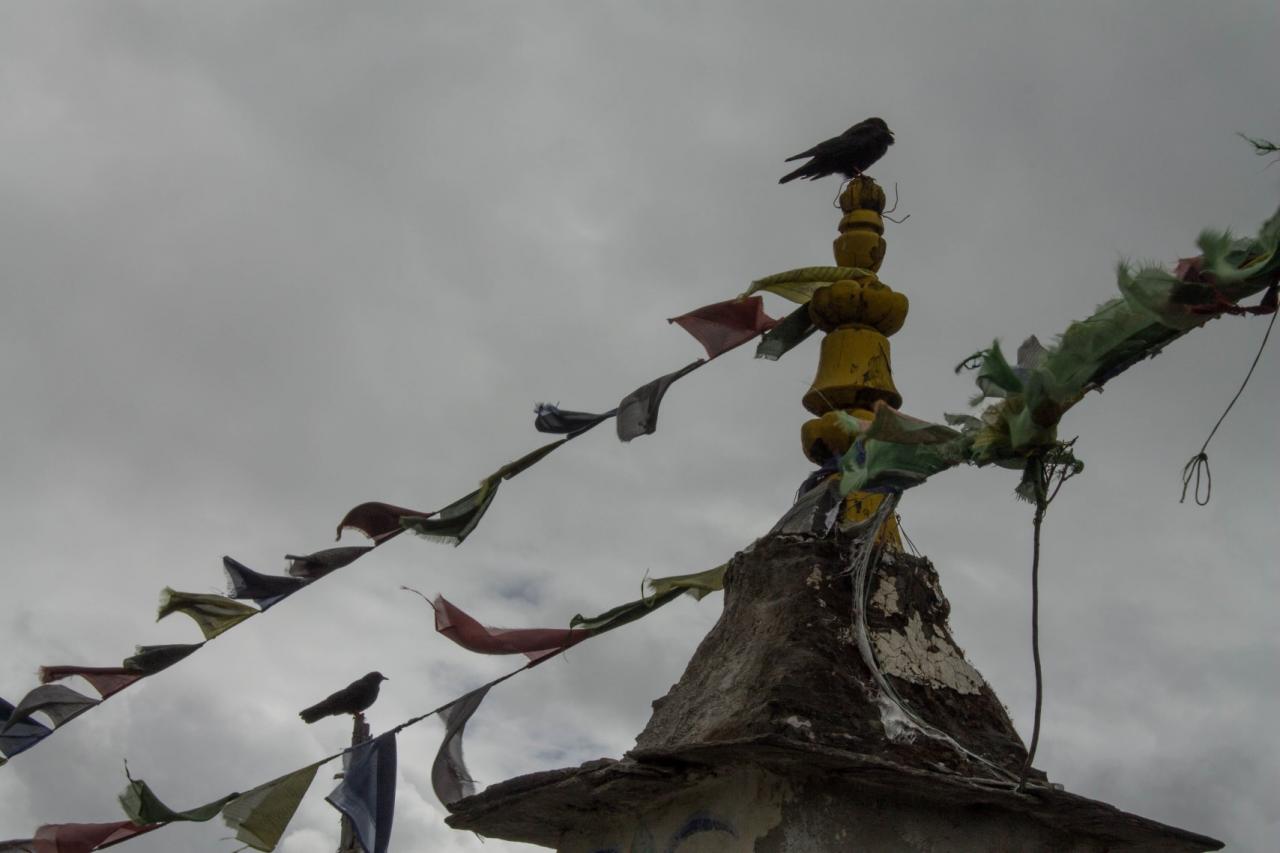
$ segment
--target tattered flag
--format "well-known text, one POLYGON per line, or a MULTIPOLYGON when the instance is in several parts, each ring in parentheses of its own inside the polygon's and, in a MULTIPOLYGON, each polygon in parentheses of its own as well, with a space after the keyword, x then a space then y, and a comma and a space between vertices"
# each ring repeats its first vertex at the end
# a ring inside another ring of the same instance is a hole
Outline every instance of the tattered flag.
POLYGON ((678 324, 697 340, 706 350, 708 359, 713 359, 767 331, 777 325, 778 321, 764 313, 762 299, 757 295, 708 305, 674 318, 670 318, 667 322, 678 324))
POLYGON ((236 797, 223 808, 222 815, 227 826, 235 831, 237 840, 266 853, 274 850, 312 782, 319 766, 326 763, 327 759, 299 769, 259 786, 236 797))
POLYGON ((110 847, 161 827, 162 823, 143 826, 138 826, 128 821, 109 823, 79 824, 52 824, 39 827, 34 838, 36 853, 88 853, 110 847))
POLYGON ((817 330, 811 319, 807 302, 800 306, 764 334, 756 350, 755 357, 770 360, 777 360, 806 339, 817 330))
POLYGON ((394 815, 397 759, 396 734, 392 731, 357 746, 344 755, 344 772, 342 782, 325 799, 349 819, 357 841, 366 853, 384 853, 388 850, 394 815))
POLYGON ((39 667, 38 676, 41 683, 46 684, 66 678, 78 676, 88 681, 104 700, 144 677, 144 674, 124 667, 85 667, 61 665, 47 665, 39 667))
POLYGON ((590 631, 565 628, 555 629, 507 629, 486 627, 441 596, 437 596, 431 603, 434 609, 436 630, 467 650, 483 654, 522 654, 535 661, 563 650, 591 636, 590 631))
POLYGON ((130 776, 126 764, 126 775, 130 782, 119 796, 120 803, 126 815, 132 823, 141 826, 178 821, 201 822, 207 821, 218 815, 225 804, 239 796, 238 791, 207 804, 183 811, 176 811, 164 804, 144 781, 130 776))
POLYGON ((639 436, 650 434, 656 431, 659 408, 663 397, 672 383, 705 364, 706 360, 700 359, 683 368, 640 387, 624 398, 619 405, 617 419, 617 434, 621 441, 628 442, 639 436))
POLYGON ((181 592, 165 587, 161 593, 157 621, 173 613, 183 613, 196 622, 206 640, 211 640, 248 618, 261 612, 256 608, 221 595, 181 592))
POLYGON ((307 555, 286 555, 285 559, 291 561, 287 571, 291 576, 308 580, 315 580, 348 565, 369 552, 376 546, 344 546, 321 550, 307 555))
POLYGON ((579 435, 617 414, 616 408, 604 413, 596 414, 560 409, 556 404, 538 403, 535 408, 535 429, 545 433, 579 435))
POLYGON ((14 721, 13 716, 16 707, 0 698, 0 753, 8 757, 13 757, 28 749, 52 733, 52 729, 37 721, 29 719, 14 721))
POLYGON ((420 517, 430 517, 433 513, 410 509, 381 502, 365 502, 351 509, 338 524, 336 538, 340 539, 344 529, 355 529, 379 545, 403 532, 405 528, 401 526, 400 519, 405 516, 420 517))
POLYGON ((492 684, 477 689, 452 702, 439 711, 439 715, 447 730, 432 767, 432 785, 437 796, 446 806, 474 793, 475 789, 474 782, 466 768, 462 748, 462 738, 466 723, 478 708, 492 684))
POLYGON ((121 666, 125 669, 137 672, 145 676, 157 673, 175 664, 203 646, 203 642, 194 644, 170 644, 146 646, 137 646, 134 655, 124 660, 121 666))
POLYGON ((223 556, 224 570, 228 578, 229 586, 228 595, 235 599, 251 599, 264 611, 309 583, 311 579, 286 576, 265 575, 254 571, 228 556, 223 556))
POLYGON ((102 701, 88 697, 62 685, 50 684, 38 687, 28 692, 15 708, 8 710, 7 719, 0 728, 0 735, 4 735, 28 719, 32 713, 41 712, 48 716, 53 722, 53 727, 57 728, 102 701))

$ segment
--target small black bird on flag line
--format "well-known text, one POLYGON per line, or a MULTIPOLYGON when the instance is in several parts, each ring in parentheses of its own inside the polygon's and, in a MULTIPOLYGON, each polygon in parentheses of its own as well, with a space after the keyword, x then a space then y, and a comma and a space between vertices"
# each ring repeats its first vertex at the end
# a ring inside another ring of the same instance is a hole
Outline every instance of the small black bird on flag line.
POLYGON ((812 158, 809 162, 780 179, 780 184, 802 177, 814 180, 839 172, 847 179, 857 177, 883 156, 894 142, 894 135, 882 118, 871 117, 853 126, 840 135, 824 141, 802 153, 787 158, 786 162, 804 158, 812 158))
POLYGON ((299 715, 305 723, 311 724, 324 717, 348 714, 359 716, 375 702, 379 694, 380 683, 388 679, 377 671, 371 672, 316 704, 301 711, 299 715))

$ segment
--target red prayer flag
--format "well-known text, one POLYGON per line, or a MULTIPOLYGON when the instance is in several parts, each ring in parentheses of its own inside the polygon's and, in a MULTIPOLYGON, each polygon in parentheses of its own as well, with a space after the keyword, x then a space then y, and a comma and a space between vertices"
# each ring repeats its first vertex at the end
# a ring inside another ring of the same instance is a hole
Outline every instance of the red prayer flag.
POLYGON ((39 668, 39 680, 43 685, 72 676, 80 676, 90 683, 104 700, 147 675, 136 670, 117 667, 44 666, 39 668))
POLYGON ((36 853, 88 853, 115 845, 165 825, 161 823, 139 826, 127 821, 113 823, 83 824, 53 824, 39 827, 34 838, 36 853))
POLYGON ((355 507, 346 514, 338 525, 336 538, 340 538, 343 530, 348 528, 357 530, 377 544, 382 543, 404 531, 400 523, 401 517, 432 517, 435 513, 409 509, 381 502, 366 502, 355 507))
POLYGON ((764 314, 761 296, 751 296, 705 306, 678 317, 670 318, 667 322, 679 324, 705 347, 709 359, 714 358, 752 339, 775 326, 779 321, 764 314))
POLYGON ((533 662, 563 650, 591 636, 592 632, 584 629, 506 629, 486 627, 442 597, 438 595, 432 603, 435 613, 436 630, 469 651, 484 654, 524 654, 533 662))

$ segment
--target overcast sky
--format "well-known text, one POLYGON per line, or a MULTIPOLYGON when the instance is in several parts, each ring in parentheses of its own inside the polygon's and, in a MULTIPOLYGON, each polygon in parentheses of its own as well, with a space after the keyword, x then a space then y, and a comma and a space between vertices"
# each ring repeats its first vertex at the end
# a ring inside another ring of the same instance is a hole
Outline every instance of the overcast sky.
MULTIPOLYGON (((911 317, 891 344, 905 411, 931 420, 964 409, 973 385, 950 368, 998 336, 1012 348, 1031 332, 1048 339, 1115 293, 1114 266, 1121 257, 1175 262, 1205 226, 1251 232, 1276 209, 1280 180, 1233 133, 1280 137, 1275 2, 881 3, 11 2, 0 7, 0 528, 5 550, 0 617, 0 695, 16 703, 43 664, 115 665, 137 645, 199 640, 183 616, 153 623, 160 587, 220 592, 223 553, 267 573, 283 571, 283 555, 327 547, 341 514, 366 499, 434 510, 471 490, 482 476, 545 441, 531 426, 536 401, 602 412, 634 388, 697 357, 700 348, 664 318, 738 294, 754 277, 831 261, 836 180, 777 186, 786 158, 872 114, 886 118, 898 141, 871 174, 899 191, 908 222, 890 226, 882 279, 911 298, 911 317)), ((376 731, 438 705, 519 664, 470 654, 433 633, 430 608, 399 585, 442 593, 489 625, 550 626, 636 598, 642 578, 712 568, 768 530, 810 468, 800 451, 801 399, 818 361, 815 340, 773 364, 739 350, 674 385, 656 434, 622 446, 606 425, 505 486, 479 530, 458 550, 405 536, 97 708, 0 770, 0 837, 27 837, 39 823, 118 820, 123 761, 180 809, 265 781, 342 747, 350 732, 343 719, 303 726, 295 712, 373 668, 391 677, 369 717, 376 731)), ((1210 448, 1215 488, 1210 506, 1178 505, 1179 475, 1245 374, 1266 325, 1254 317, 1214 321, 1087 399, 1062 424, 1089 467, 1054 503, 1044 530, 1042 632, 1047 696, 1038 764, 1071 791, 1229 841, 1231 850, 1273 850, 1280 828, 1278 501, 1280 372, 1274 347, 1210 448)), ((722 608, 720 595, 681 602, 496 688, 467 729, 469 766, 482 783, 625 752, 722 608)), ((1030 506, 1014 501, 1015 472, 953 470, 903 499, 905 530, 934 561, 953 606, 953 632, 1029 736, 1034 688, 1029 643, 1030 506)), ((448 829, 428 781, 442 726, 430 720, 402 734, 394 850, 476 851, 480 840, 448 829)), ((329 767, 322 771, 280 850, 317 853, 337 847, 329 767)), ((168 827, 129 846, 139 852, 232 850, 222 821, 168 827)), ((532 849, 491 840, 487 853, 532 849)))

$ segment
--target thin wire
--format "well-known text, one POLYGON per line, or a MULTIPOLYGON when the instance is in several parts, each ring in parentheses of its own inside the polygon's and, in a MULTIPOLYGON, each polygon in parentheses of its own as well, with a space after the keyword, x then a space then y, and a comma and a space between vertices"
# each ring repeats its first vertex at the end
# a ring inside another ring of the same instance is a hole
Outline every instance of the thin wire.
POLYGON ((1228 414, 1241 396, 1259 363, 1280 312, 1272 314, 1260 346, 1241 385, 1216 422, 1198 453, 1190 459, 1184 467, 1183 476, 1183 485, 1180 503, 1184 503, 1188 490, 1194 478, 1194 500, 1198 506, 1208 505, 1211 495, 1211 473, 1208 462, 1207 447, 1228 414), (1202 468, 1206 486, 1202 501, 1201 497, 1202 468))

